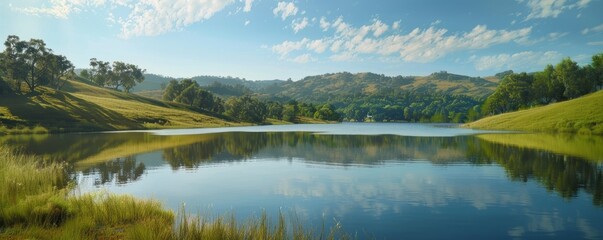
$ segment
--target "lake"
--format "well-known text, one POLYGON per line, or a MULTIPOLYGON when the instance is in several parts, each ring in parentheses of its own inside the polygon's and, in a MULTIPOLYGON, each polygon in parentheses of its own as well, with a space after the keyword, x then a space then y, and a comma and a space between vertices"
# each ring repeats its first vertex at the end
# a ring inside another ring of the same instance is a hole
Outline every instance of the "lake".
POLYGON ((549 238, 570 239, 574 238, 603 239, 603 137, 588 136, 487 132, 457 128, 452 124, 344 123, 324 125, 293 125, 203 129, 188 129, 29 136, 7 136, 0 138, 0 143, 20 148, 22 152, 36 154, 51 160, 70 162, 72 176, 78 184, 76 192, 105 191, 157 199, 176 211, 183 206, 191 213, 212 214, 234 213, 241 221, 264 212, 273 217, 280 212, 315 228, 340 224, 345 231, 361 238, 391 239, 414 238, 434 239, 549 238))

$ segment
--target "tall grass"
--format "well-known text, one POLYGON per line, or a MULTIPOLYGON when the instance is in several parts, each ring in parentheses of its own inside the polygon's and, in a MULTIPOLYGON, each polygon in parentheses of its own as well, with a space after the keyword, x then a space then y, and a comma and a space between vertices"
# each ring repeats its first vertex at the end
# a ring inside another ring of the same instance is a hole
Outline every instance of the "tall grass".
POLYGON ((13 153, 7 148, 0 146, 0 239, 167 239, 346 239, 351 237, 342 232, 339 223, 326 234, 324 228, 317 232, 307 229, 297 221, 287 221, 282 212, 274 223, 265 213, 240 224, 233 215, 210 217, 205 215, 191 216, 182 208, 176 221, 173 211, 165 210, 159 202, 152 200, 142 200, 126 195, 118 195, 102 192, 79 195, 72 194, 73 184, 67 172, 67 165, 53 162, 44 162, 36 158, 13 153))

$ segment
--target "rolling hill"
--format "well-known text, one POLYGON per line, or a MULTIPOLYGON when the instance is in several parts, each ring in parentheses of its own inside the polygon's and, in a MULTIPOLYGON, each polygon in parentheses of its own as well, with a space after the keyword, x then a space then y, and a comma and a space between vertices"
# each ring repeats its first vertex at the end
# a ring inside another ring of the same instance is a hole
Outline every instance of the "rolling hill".
POLYGON ((535 131, 540 132, 576 132, 588 134, 603 134, 603 94, 603 90, 578 98, 571 100, 552 104, 540 107, 492 116, 464 125, 470 128, 504 130, 535 131))
MULTIPOLYGON (((162 128, 209 127, 228 126, 237 125, 215 116, 199 113, 197 109, 192 109, 180 104, 164 102, 140 96, 98 87, 77 81, 68 81, 61 91, 43 87, 37 88, 35 93, 16 94, 5 89, 11 89, 4 86, 5 91, 0 97, 0 121, 4 125, 10 127, 27 127, 40 126, 53 131, 87 131, 162 128)), ((0 84, 5 84, 1 79, 0 84)))
MULTIPOLYGON (((265 81, 254 81, 230 77, 200 76, 191 78, 203 86, 209 86, 217 82, 221 84, 232 86, 241 85, 257 93, 267 96, 277 96, 299 100, 315 102, 324 102, 332 97, 346 94, 359 95, 368 95, 390 91, 396 89, 403 91, 411 91, 425 93, 445 93, 455 95, 464 95, 481 99, 492 93, 498 84, 500 77, 496 76, 483 78, 454 74, 443 71, 426 76, 397 76, 393 77, 372 73, 358 73, 354 74, 346 72, 326 74, 306 77, 298 81, 269 80, 265 81)), ((135 87, 133 91, 145 96, 156 98, 161 97, 161 83, 167 83, 172 78, 151 74, 147 74, 144 82, 135 87)))
POLYGON ((442 71, 424 77, 408 76, 401 76, 391 77, 380 74, 368 73, 361 73, 353 74, 347 72, 310 76, 298 81, 289 81, 278 84, 274 84, 259 91, 260 93, 272 95, 280 95, 290 97, 294 99, 302 99, 313 102, 324 102, 333 96, 346 95, 370 95, 378 93, 386 93, 396 90, 417 92, 424 93, 445 93, 453 95, 464 95, 477 98, 484 98, 493 92, 498 83, 481 78, 452 74, 442 71))

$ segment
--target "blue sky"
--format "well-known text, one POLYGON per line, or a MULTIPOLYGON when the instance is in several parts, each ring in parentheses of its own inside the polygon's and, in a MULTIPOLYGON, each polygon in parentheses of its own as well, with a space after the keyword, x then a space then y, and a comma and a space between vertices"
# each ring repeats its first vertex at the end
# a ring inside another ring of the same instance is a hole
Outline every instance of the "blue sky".
POLYGON ((373 72, 388 75, 425 75, 441 70, 475 76, 487 76, 509 69, 516 71, 541 71, 547 63, 555 64, 565 57, 569 57, 581 64, 588 64, 592 55, 603 51, 603 0, 457 0, 382 0, 378 1, 322 0, 273 1, 268 0, 6 0, 0 3, 0 36, 17 35, 24 39, 41 38, 58 54, 66 55, 78 68, 88 67, 89 59, 95 57, 104 61, 123 61, 136 64, 152 73, 175 77, 190 77, 198 75, 234 76, 255 80, 280 79, 299 79, 309 75, 346 71, 351 72, 373 72))

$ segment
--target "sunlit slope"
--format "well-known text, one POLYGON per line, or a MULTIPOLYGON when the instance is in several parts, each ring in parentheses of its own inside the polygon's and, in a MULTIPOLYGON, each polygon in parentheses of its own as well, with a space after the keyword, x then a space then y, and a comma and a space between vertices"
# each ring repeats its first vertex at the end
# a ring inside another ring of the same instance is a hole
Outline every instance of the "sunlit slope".
POLYGON ((524 148, 543 150, 559 154, 580 157, 592 161, 599 162, 603 162, 603 136, 590 135, 562 134, 540 134, 526 133, 524 134, 492 134, 478 135, 477 137, 483 140, 490 142, 524 148))
POLYGON ((68 81, 61 92, 43 87, 36 88, 36 93, 22 94, 6 93, 0 99, 0 120, 4 124, 10 126, 33 126, 38 125, 56 131, 77 131, 134 129, 155 128, 190 127, 209 127, 228 126, 233 124, 219 118, 195 112, 183 105, 164 102, 143 97, 133 94, 129 94, 98 87, 75 81, 68 81))
POLYGON ((549 132, 573 132, 603 134, 603 91, 600 91, 572 100, 535 108, 488 117, 465 125, 466 127, 482 129, 511 130, 549 132))

